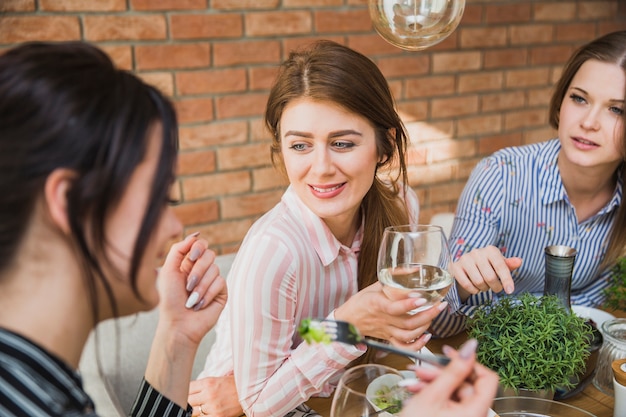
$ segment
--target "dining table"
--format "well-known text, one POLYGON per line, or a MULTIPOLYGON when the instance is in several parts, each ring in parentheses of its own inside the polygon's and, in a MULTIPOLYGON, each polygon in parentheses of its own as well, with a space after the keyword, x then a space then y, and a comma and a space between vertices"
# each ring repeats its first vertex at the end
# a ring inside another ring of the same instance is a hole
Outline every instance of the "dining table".
MULTIPOLYGON (((593 383, 589 383, 580 393, 567 399, 561 401, 584 410, 598 417, 614 417, 614 398, 598 390, 593 383)), ((447 345, 456 348, 460 347, 467 339, 467 334, 463 332, 454 336, 442 338, 432 338, 428 343, 426 347, 433 353, 442 353, 442 346, 447 345)), ((311 398, 305 403, 322 417, 330 417, 330 413, 332 400, 332 396, 327 398, 315 397, 311 398)), ((407 357, 394 354, 387 354, 377 361, 380 363, 399 370, 406 369, 408 365, 414 363, 407 357)), ((626 318, 626 312, 619 310, 605 310, 617 318, 626 318)))

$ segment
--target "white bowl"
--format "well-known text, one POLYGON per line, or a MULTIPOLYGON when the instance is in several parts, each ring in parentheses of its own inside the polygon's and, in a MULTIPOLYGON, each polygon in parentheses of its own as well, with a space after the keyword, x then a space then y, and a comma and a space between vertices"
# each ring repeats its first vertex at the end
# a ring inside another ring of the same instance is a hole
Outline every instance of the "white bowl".
POLYGON ((616 317, 611 314, 605 311, 595 308, 583 306, 573 305, 572 304, 571 308, 574 313, 580 317, 590 319, 595 323, 597 329, 600 330, 602 323, 608 320, 614 319, 616 317))
MULTIPOLYGON (((366 390, 366 396, 368 400, 376 410, 380 412, 381 408, 377 406, 375 400, 376 396, 376 392, 384 388, 384 387, 391 388, 395 386, 402 378, 400 376, 392 374, 385 374, 387 375, 382 375, 373 380, 368 386, 366 390)), ((415 378, 415 374, 411 371, 399 371, 404 378, 415 378)), ((391 417, 395 415, 388 412, 383 412, 377 415, 384 417, 391 417)), ((407 395, 408 397, 408 390, 407 395)))

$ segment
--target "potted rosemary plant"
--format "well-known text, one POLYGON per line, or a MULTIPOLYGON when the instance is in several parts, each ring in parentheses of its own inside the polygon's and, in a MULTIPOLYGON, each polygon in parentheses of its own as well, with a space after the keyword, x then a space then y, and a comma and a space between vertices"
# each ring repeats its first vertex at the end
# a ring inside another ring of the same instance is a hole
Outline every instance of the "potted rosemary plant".
POLYGON ((569 388, 573 386, 572 377, 580 373, 585 367, 592 330, 585 320, 566 310, 556 296, 546 295, 539 297, 528 293, 518 296, 504 297, 477 310, 468 322, 469 336, 478 340, 477 358, 479 362, 499 373, 501 390, 513 389, 517 396, 521 391, 544 391, 546 397, 550 399, 556 389, 569 388))

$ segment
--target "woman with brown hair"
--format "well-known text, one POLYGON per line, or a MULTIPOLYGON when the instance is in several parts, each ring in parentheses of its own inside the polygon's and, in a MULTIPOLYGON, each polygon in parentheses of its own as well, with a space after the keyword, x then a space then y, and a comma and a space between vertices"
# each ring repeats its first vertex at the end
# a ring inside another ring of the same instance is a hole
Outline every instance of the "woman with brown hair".
POLYGON ((320 41, 303 51, 293 52, 282 66, 268 100, 265 119, 273 138, 271 150, 274 163, 287 174, 290 184, 280 203, 255 223, 245 237, 229 275, 229 305, 217 327, 217 340, 208 357, 205 372, 191 386, 190 405, 202 405, 214 415, 239 415, 243 411, 250 416, 283 416, 313 395, 329 396, 342 370, 365 354, 365 349, 336 343, 310 345, 303 342, 296 331, 301 320, 310 317, 327 317, 351 322, 366 336, 387 340, 392 344, 415 350, 423 347, 430 337, 426 332, 434 316, 446 306, 445 302, 413 316, 407 313, 426 302, 413 294, 397 301, 388 300, 377 280, 377 252, 385 226, 418 222, 418 199, 408 186, 405 161, 407 138, 404 126, 395 110, 391 93, 384 77, 374 63, 362 54, 334 42, 320 41), (397 175, 389 178, 380 173, 392 167, 397 169, 397 175), (237 395, 240 403, 228 400, 237 395))

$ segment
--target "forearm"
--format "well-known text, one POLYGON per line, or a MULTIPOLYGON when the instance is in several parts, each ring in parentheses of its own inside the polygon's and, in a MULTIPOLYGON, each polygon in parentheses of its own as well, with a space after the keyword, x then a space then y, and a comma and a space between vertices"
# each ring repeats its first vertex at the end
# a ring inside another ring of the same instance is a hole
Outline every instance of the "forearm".
POLYGON ((145 375, 145 379, 164 396, 184 408, 187 404, 189 385, 193 364, 198 345, 183 337, 177 338, 171 336, 176 333, 171 329, 159 325, 155 335, 149 357, 145 375))

